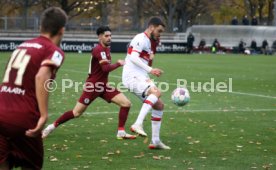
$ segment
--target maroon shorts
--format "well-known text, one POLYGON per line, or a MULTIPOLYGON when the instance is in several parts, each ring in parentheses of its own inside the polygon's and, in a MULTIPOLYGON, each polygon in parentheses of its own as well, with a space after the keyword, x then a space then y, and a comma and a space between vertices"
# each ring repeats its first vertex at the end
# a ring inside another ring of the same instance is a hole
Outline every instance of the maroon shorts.
POLYGON ((115 88, 107 85, 103 85, 96 88, 88 88, 88 87, 84 89, 82 94, 80 98, 79 97, 79 102, 85 105, 89 105, 92 102, 98 97, 100 97, 109 103, 110 103, 112 98, 121 93, 115 88))
POLYGON ((32 138, 25 136, 25 133, 26 129, 12 125, 6 123, 0 122, 0 164, 6 161, 9 164, 10 168, 15 167, 22 167, 29 168, 37 170, 42 169, 44 151, 43 150, 43 144, 41 136, 34 138, 32 138))

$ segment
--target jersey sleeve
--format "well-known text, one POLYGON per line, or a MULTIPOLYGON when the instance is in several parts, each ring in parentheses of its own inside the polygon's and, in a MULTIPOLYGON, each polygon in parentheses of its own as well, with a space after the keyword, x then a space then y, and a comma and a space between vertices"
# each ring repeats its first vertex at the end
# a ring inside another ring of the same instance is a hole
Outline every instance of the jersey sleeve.
POLYGON ((137 35, 137 37, 135 37, 134 42, 132 44, 132 51, 135 52, 141 53, 144 49, 144 45, 145 46, 143 41, 142 40, 144 39, 140 39, 137 35))
POLYGON ((142 61, 139 56, 140 54, 137 52, 133 52, 135 53, 131 53, 131 57, 129 59, 132 63, 140 67, 148 72, 148 73, 151 72, 152 68, 143 62, 142 61))
POLYGON ((41 66, 46 66, 55 68, 59 68, 63 62, 64 58, 64 53, 58 50, 55 50, 52 52, 42 61, 41 66))
POLYGON ((43 66, 50 67, 52 70, 52 74, 51 79, 55 79, 56 75, 56 74, 58 70, 62 64, 64 60, 64 53, 60 50, 61 51, 57 50, 55 50, 52 52, 42 61, 41 66, 42 68, 43 66))
POLYGON ((92 56, 98 59, 100 65, 105 64, 109 64, 110 62, 107 57, 107 55, 105 51, 101 50, 98 50, 96 49, 92 51, 92 56))
POLYGON ((102 64, 101 67, 102 71, 103 69, 103 72, 110 72, 116 69, 121 66, 119 63, 116 63, 112 64, 102 64))
POLYGON ((102 50, 96 50, 92 52, 92 55, 98 59, 100 66, 103 72, 110 72, 116 69, 121 66, 119 63, 111 64, 111 62, 112 61, 108 60, 106 52, 102 50))

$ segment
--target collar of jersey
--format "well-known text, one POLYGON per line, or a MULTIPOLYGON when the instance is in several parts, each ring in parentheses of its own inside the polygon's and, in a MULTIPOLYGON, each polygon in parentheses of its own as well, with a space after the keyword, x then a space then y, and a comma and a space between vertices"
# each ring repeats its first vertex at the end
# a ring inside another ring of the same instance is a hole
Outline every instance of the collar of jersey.
POLYGON ((146 33, 146 32, 143 33, 146 35, 150 40, 150 38, 146 33))

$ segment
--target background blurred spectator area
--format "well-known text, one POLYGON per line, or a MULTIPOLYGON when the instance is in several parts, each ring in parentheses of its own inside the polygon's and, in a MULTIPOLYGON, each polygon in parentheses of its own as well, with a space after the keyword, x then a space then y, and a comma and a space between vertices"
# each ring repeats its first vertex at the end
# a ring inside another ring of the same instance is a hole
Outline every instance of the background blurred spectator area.
POLYGON ((217 51, 229 52, 238 53, 242 53, 247 49, 254 53, 265 53, 263 54, 274 52, 276 51, 276 27, 266 26, 258 26, 228 25, 195 25, 189 28, 188 28, 187 32, 192 32, 195 37, 194 45, 195 51, 204 52, 211 51, 215 38, 219 43, 219 48, 217 51), (205 44, 203 48, 202 44, 205 44))

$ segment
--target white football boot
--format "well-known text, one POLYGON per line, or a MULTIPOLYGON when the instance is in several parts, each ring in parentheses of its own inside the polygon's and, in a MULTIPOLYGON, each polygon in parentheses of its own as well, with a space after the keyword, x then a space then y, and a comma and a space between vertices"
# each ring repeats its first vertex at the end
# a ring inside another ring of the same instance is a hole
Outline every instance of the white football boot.
POLYGON ((155 143, 150 143, 148 147, 150 148, 148 149, 159 149, 170 150, 171 148, 160 141, 159 142, 154 144, 155 143))
POLYGON ((46 138, 49 134, 53 132, 56 127, 55 128, 54 124, 51 124, 47 126, 42 132, 42 138, 46 138))
POLYGON ((121 140, 124 139, 136 139, 136 136, 134 135, 129 134, 124 131, 118 131, 117 135, 117 139, 121 140))
POLYGON ((147 137, 147 135, 143 129, 142 125, 139 125, 133 124, 130 129, 131 131, 136 133, 140 135, 140 136, 147 137))

